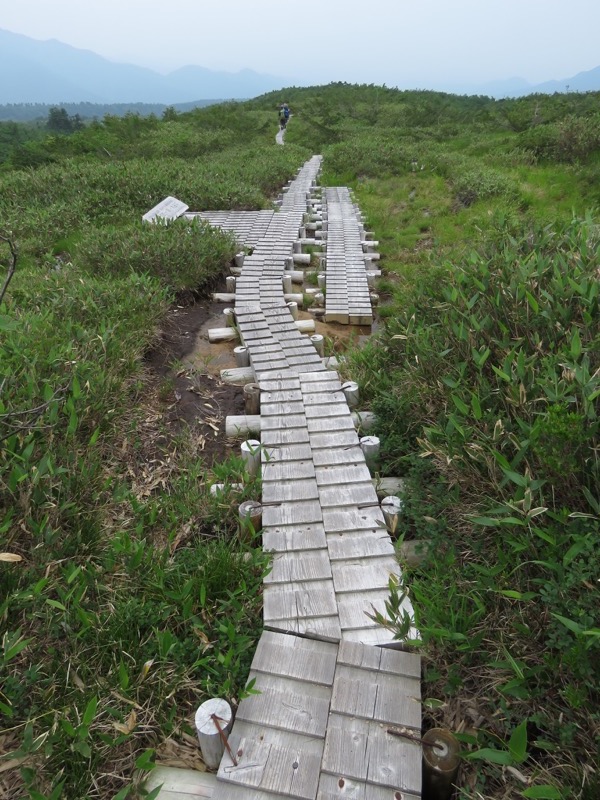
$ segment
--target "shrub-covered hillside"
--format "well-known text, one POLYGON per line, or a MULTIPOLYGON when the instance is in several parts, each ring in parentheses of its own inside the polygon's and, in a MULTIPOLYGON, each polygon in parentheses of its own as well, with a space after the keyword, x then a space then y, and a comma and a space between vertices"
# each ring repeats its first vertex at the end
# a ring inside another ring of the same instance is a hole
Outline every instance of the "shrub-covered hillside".
POLYGON ((169 194, 197 209, 268 207, 278 189, 313 152, 324 154, 323 183, 352 186, 382 252, 380 328, 364 348, 348 352, 344 369, 361 383, 365 403, 376 412, 383 445, 381 472, 406 481, 400 538, 420 541, 421 563, 405 569, 421 635, 425 727, 440 725, 456 731, 464 750, 458 798, 598 798, 599 693, 598 557, 600 538, 598 439, 600 336, 598 302, 600 271, 600 154, 598 94, 573 94, 502 100, 334 84, 325 87, 293 88, 249 101, 148 118, 107 116, 67 135, 16 126, 2 140, 0 178, 0 376, 0 719, 0 793, 12 798, 133 798, 156 754, 186 743, 194 707, 210 693, 240 699, 260 626, 260 587, 267 564, 257 545, 238 542, 233 499, 218 501, 208 491, 212 481, 238 482, 243 468, 235 457, 211 468, 186 425, 172 426, 172 392, 145 360, 174 304, 202 303, 236 251, 232 239, 201 225, 141 226, 141 215, 169 194), (287 100, 293 112, 284 147, 276 147, 277 106, 287 100))

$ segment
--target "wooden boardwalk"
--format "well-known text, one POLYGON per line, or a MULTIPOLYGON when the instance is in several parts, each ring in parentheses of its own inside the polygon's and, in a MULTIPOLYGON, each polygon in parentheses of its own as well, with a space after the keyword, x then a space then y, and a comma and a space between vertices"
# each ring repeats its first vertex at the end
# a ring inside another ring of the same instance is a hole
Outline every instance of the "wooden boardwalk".
MULTIPOLYGON (((403 651, 389 631, 369 618, 374 609, 384 611, 390 576, 402 576, 338 373, 327 369, 309 339, 297 330, 284 297, 282 278, 309 209, 314 213, 320 156, 308 161, 283 196, 279 212, 251 212, 248 220, 228 212, 202 214, 212 223, 234 231, 242 242, 254 246, 236 282, 235 310, 237 325, 260 387, 263 530, 263 547, 273 554, 273 564, 264 586, 264 629, 250 670, 257 693, 241 701, 229 740, 236 763, 225 753, 212 794, 214 800, 270 800, 274 798, 388 800, 418 800, 421 789, 421 754, 420 655, 403 651)), ((346 189, 325 190, 327 254, 327 316, 344 323, 373 321, 366 279, 362 223, 346 189)), ((405 599, 404 608, 412 616, 411 604, 405 599)))

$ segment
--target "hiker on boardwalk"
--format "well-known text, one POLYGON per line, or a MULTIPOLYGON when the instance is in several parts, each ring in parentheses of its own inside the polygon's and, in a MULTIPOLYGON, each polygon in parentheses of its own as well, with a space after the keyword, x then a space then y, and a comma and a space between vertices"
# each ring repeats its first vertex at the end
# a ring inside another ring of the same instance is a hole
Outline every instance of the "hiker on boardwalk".
POLYGON ((290 115, 289 107, 287 103, 283 103, 280 107, 279 112, 279 119, 281 130, 285 129, 290 115))

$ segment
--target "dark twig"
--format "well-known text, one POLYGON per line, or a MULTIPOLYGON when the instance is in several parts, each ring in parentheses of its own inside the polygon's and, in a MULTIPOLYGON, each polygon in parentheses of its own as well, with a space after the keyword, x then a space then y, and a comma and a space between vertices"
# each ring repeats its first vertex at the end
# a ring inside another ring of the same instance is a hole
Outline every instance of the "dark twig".
POLYGON ((219 720, 226 721, 219 717, 215 713, 210 715, 214 723, 221 739, 232 761, 233 765, 237 767, 238 763, 229 745, 228 740, 220 724, 219 720))
POLYGON ((11 254, 11 258, 7 275, 5 279, 4 284, 0 292, 0 304, 1 304, 16 269, 17 257, 18 254, 16 246, 10 237, 0 234, 0 242, 5 242, 8 246, 11 254))

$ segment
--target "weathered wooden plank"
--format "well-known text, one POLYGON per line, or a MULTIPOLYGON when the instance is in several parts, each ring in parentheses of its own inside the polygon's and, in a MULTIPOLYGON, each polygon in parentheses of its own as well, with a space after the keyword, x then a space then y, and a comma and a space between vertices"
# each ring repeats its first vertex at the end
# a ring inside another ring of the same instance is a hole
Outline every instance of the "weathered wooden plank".
POLYGON ((272 402, 267 401, 261 397, 261 416, 275 416, 296 415, 301 414, 304 418, 304 404, 300 401, 272 402))
POLYGON ((386 530, 378 529, 373 529, 359 532, 352 532, 332 533, 327 536, 327 545, 331 561, 362 558, 362 559, 381 556, 395 556, 395 548, 386 530))
POLYGON ((266 727, 240 721, 235 723, 229 741, 238 763, 235 767, 226 751, 217 775, 219 780, 240 784, 254 789, 305 800, 313 800, 317 791, 321 758, 323 747, 323 741, 320 737, 295 735, 266 727))
POLYGON ((265 585, 264 592, 264 614, 265 622, 280 619, 295 619, 306 620, 310 618, 333 616, 337 616, 337 606, 332 581, 328 580, 265 585))
POLYGON ((390 575, 400 575, 400 569, 396 560, 392 557, 381 557, 365 560, 359 559, 355 561, 334 561, 331 565, 334 584, 336 592, 359 592, 388 587, 390 575))
POLYGON ((368 615, 377 611, 385 616, 385 604, 389 597, 389 589, 368 590, 352 593, 340 593, 336 594, 340 624, 343 631, 352 630, 357 630, 377 625, 368 615))
POLYGON ((296 617, 287 619, 277 620, 265 620, 264 624, 266 629, 287 634, 294 634, 300 637, 307 637, 313 640, 336 643, 340 641, 342 635, 337 614, 324 617, 316 617, 304 619, 296 617))
POLYGON ((315 471, 317 482, 319 486, 336 485, 343 485, 359 483, 365 483, 371 480, 371 473, 362 459, 356 459, 354 463, 339 467, 332 466, 324 467, 318 467, 315 471))
POLYGON ((163 785, 157 800, 197 800, 201 798, 212 798, 217 782, 216 775, 191 769, 169 767, 158 764, 150 773, 145 783, 145 789, 149 792, 163 785))
POLYGON ((350 446, 356 446, 359 442, 359 438, 352 425, 352 430, 343 430, 324 433, 310 433, 310 440, 313 449, 345 447, 350 446))
POLYGON ((278 674, 319 685, 332 687, 336 667, 337 645, 268 631, 263 631, 252 662, 252 670, 256 672, 265 672, 271 674, 278 674))
POLYGON ((286 376, 277 377, 273 376, 263 380, 259 379, 261 391, 275 391, 300 390, 300 383, 298 377, 286 376))
POLYGON ((327 533, 343 532, 347 531, 351 532, 368 529, 381 528, 386 530, 381 510, 378 505, 376 506, 360 509, 327 509, 323 511, 323 522, 327 533))
POLYGON ((286 429, 303 428, 307 426, 307 421, 304 413, 291 414, 289 413, 282 416, 262 416, 262 404, 261 402, 261 431, 267 431, 276 429, 286 429))
POLYGON ((317 580, 331 579, 331 568, 326 548, 321 550, 310 550, 301 552, 281 553, 274 555, 271 570, 264 580, 265 584, 279 583, 302 582, 317 580))
MULTIPOLYGON (((335 507, 352 506, 357 507, 368 505, 373 506, 377 506, 379 502, 375 489, 369 479, 369 483, 354 483, 347 485, 319 486, 319 495, 322 507, 335 507)), ((381 512, 381 517, 383 520, 383 512, 381 512)))
POLYGON ((271 527, 263 527, 262 537, 264 550, 277 552, 304 551, 314 549, 322 549, 326 547, 326 538, 323 526, 319 523, 310 525, 291 525, 271 527))
POLYGON ((331 711, 341 715, 356 717, 388 724, 404 726, 415 729, 416 735, 420 735, 421 724, 420 679, 378 673, 354 667, 337 665, 331 698, 331 711))
POLYGON ((305 443, 309 443, 309 435, 306 428, 291 428, 289 429, 279 429, 262 431, 261 436, 261 443, 265 446, 284 444, 305 443))
POLYGON ((386 786, 401 792, 410 792, 419 795, 421 790, 421 750, 420 745, 403 738, 388 734, 385 727, 377 723, 330 714, 323 756, 323 771, 336 776, 347 776, 352 779, 369 782, 381 786, 386 786))
POLYGON ((420 800, 420 796, 415 794, 405 792, 399 793, 387 787, 379 787, 363 782, 350 779, 345 776, 329 775, 321 773, 317 796, 317 800, 420 800))
MULTIPOLYGON (((255 679, 254 689, 260 694, 253 694, 241 701, 235 719, 246 722, 301 734, 325 737, 331 692, 330 687, 284 677, 280 675, 272 675, 250 671, 249 680, 255 679)), ((339 691, 343 694, 346 687, 345 682, 339 691)))
POLYGON ((309 393, 304 394, 304 403, 308 414, 308 409, 313 405, 336 404, 345 402, 345 396, 341 388, 339 389, 331 389, 328 391, 309 393))
POLYGON ((268 506, 263 509, 263 526, 267 527, 305 523, 320 522, 322 521, 321 507, 318 501, 311 500, 284 504, 277 506, 268 506))
POLYGON ((355 445, 340 449, 333 449, 329 450, 325 449, 317 450, 313 451, 313 459, 315 466, 331 466, 349 464, 364 463, 364 457, 358 441, 355 445))
POLYGON ((276 462, 266 462, 262 468, 263 488, 267 482, 274 481, 295 481, 310 478, 315 478, 315 469, 312 461, 306 460, 304 461, 276 462))
POLYGON ((277 391, 268 391, 261 388, 261 403, 269 404, 274 403, 272 404, 302 401, 302 394, 300 389, 293 389, 277 391))
POLYGON ((261 453, 263 465, 272 462, 280 462, 303 461, 311 458, 312 451, 308 443, 293 443, 286 444, 263 446, 261 453))
POLYGON ((339 664, 359 667, 364 670, 368 669, 375 670, 381 673, 390 673, 396 675, 403 675, 414 678, 420 679, 421 673, 421 659, 419 655, 411 652, 398 651, 361 645, 356 642, 344 641, 340 643, 337 660, 339 664))
POLYGON ((347 404, 344 399, 343 401, 311 404, 305 406, 305 411, 307 419, 311 419, 324 417, 343 416, 349 416, 350 412, 347 404))
POLYGON ((355 432, 355 427, 349 411, 346 409, 345 414, 338 416, 334 416, 311 418, 305 417, 308 427, 309 433, 330 432, 335 433, 349 431, 355 432))
POLYGON ((319 493, 316 482, 313 477, 308 479, 288 481, 284 482, 280 481, 273 481, 263 482, 262 489, 262 498, 263 506, 273 503, 279 503, 288 501, 315 500, 319 499, 319 493))

